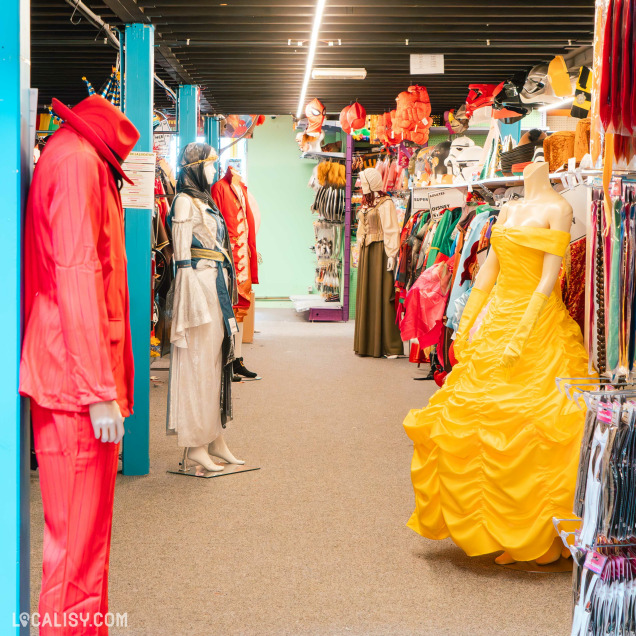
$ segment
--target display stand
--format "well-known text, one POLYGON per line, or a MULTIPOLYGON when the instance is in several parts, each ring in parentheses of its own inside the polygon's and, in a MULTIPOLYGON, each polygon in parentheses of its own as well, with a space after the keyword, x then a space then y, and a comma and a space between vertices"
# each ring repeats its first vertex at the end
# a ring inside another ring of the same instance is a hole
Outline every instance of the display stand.
POLYGON ((185 476, 189 476, 207 479, 260 470, 260 467, 251 467, 246 465, 228 464, 223 462, 219 463, 225 467, 223 471, 207 471, 201 466, 187 459, 187 449, 185 447, 179 469, 166 471, 167 473, 185 476))
POLYGON ((352 188, 352 163, 354 142, 350 135, 346 135, 346 153, 304 153, 301 158, 335 159, 333 158, 345 159, 346 180, 345 193, 345 231, 343 252, 342 283, 341 288, 340 303, 323 303, 319 306, 313 306, 309 308, 309 322, 345 322, 349 320, 350 276, 351 241, 352 221, 352 206, 351 202, 352 188))

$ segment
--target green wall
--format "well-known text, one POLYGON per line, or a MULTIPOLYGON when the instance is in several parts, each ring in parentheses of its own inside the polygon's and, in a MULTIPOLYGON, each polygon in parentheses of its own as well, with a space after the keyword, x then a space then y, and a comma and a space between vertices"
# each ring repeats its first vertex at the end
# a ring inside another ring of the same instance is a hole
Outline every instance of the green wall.
POLYGON ((268 115, 264 124, 256 129, 253 138, 248 141, 248 188, 257 199, 261 213, 261 224, 257 239, 257 249, 263 260, 259 267, 259 285, 254 287, 257 298, 285 297, 297 294, 307 294, 315 276, 315 255, 309 248, 314 244, 313 215, 310 210, 315 194, 307 185, 316 162, 300 159, 300 152, 296 143, 291 116, 279 116, 274 120, 268 115))

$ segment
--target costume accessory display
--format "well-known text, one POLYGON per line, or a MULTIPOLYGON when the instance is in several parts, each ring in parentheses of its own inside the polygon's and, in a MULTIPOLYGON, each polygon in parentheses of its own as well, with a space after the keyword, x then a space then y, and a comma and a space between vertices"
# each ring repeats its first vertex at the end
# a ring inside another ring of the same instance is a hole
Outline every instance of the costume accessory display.
POLYGON ((556 529, 571 527, 576 531, 560 529, 560 534, 574 558, 572 636, 631 634, 636 628, 636 507, 636 401, 636 386, 625 382, 612 382, 605 379, 579 377, 556 379, 560 390, 578 404, 588 407, 581 445, 573 511, 580 520, 555 518, 556 529))

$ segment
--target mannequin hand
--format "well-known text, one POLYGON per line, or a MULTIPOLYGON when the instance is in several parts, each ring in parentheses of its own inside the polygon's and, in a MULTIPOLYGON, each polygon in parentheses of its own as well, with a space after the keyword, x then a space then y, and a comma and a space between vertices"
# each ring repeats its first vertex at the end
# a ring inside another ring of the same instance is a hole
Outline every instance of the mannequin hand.
POLYGON ((394 271, 395 265, 395 258, 393 257, 388 257, 387 264, 387 271, 391 272, 394 271))
POLYGON ((503 354, 500 364, 501 367, 506 368, 510 368, 514 366, 517 362, 520 356, 520 354, 516 352, 509 346, 507 346, 503 354))
POLYGON ((453 342, 453 349, 455 358, 459 361, 459 358, 462 354, 468 344, 468 338, 462 335, 457 334, 453 342))
POLYGON ((92 404, 88 407, 91 421, 96 439, 101 439, 102 442, 110 442, 119 443, 123 437, 124 433, 123 419, 118 405, 116 401, 106 401, 92 404))

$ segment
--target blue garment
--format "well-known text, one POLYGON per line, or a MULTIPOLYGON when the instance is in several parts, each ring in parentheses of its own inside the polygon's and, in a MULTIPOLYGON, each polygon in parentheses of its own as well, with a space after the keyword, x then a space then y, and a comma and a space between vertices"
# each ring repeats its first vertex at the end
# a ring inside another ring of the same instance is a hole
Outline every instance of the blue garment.
POLYGON ((461 274, 463 271, 466 259, 470 256, 473 244, 480 238, 481 232, 491 216, 491 210, 489 209, 477 214, 471 222, 467 232, 453 286, 449 298, 447 310, 447 319, 446 326, 456 331, 459 325, 463 306, 456 306, 456 302, 463 294, 469 290, 472 285, 470 281, 461 282, 461 274))

